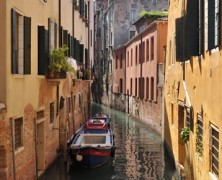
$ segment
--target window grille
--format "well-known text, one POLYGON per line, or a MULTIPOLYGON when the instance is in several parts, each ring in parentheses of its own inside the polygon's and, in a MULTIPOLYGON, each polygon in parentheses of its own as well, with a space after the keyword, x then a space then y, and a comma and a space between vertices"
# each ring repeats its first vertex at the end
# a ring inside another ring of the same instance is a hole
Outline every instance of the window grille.
POLYGON ((211 126, 211 150, 210 154, 211 158, 211 169, 212 173, 219 177, 219 133, 218 129, 213 126, 211 126))
POLYGON ((14 135, 15 139, 14 140, 15 146, 15 150, 23 146, 23 117, 21 117, 14 120, 14 135))
POLYGON ((54 121, 54 110, 55 112, 54 107, 54 103, 52 103, 54 102, 50 103, 50 123, 53 123, 54 121))
POLYGON ((44 110, 41 110, 37 112, 36 116, 37 120, 44 118, 44 110))

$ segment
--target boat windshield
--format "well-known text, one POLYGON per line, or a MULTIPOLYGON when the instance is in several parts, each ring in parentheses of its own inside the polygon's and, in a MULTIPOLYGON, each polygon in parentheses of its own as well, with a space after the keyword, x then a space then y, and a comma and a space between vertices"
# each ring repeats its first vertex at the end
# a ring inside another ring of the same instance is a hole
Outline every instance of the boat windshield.
POLYGON ((84 129, 84 133, 97 134, 97 133, 99 134, 102 133, 100 134, 104 133, 107 133, 108 131, 109 130, 99 129, 84 129))

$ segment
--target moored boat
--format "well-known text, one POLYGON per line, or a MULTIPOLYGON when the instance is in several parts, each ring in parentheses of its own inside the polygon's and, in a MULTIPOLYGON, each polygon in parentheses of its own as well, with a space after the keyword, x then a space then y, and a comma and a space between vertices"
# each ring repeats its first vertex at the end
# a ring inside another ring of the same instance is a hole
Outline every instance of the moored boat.
POLYGON ((114 136, 110 127, 110 119, 107 117, 102 118, 98 116, 96 116, 91 119, 86 122, 86 123, 81 129, 75 136, 72 141, 69 150, 70 148, 70 154, 73 160, 76 165, 80 165, 84 167, 88 167, 91 168, 99 166, 105 163, 110 157, 110 156, 114 155, 115 149, 114 136))

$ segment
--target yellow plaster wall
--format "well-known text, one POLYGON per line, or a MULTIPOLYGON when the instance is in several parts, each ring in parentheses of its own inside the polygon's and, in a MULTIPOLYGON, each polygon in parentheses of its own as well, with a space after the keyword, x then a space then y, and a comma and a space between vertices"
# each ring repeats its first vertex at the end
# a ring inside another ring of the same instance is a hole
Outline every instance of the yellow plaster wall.
MULTIPOLYGON (((169 64, 170 52, 170 39, 173 43, 175 32, 175 19, 182 16, 184 4, 186 3, 174 1, 170 1, 169 15, 168 20, 168 32, 167 43, 166 64, 165 87, 165 93, 164 91, 166 108, 165 119, 165 139, 167 143, 171 148, 177 163, 181 152, 178 151, 179 136, 178 125, 178 100, 185 101, 185 106, 188 106, 183 85, 183 65, 185 68, 185 80, 188 92, 194 112, 194 131, 190 133, 190 140, 185 146, 186 153, 184 164, 185 171, 187 179, 200 179, 207 180, 209 179, 210 165, 210 126, 212 122, 219 130, 219 159, 222 155, 222 108, 222 92, 221 94, 222 86, 221 82, 222 80, 222 51, 218 49, 211 51, 211 53, 205 50, 203 55, 199 59, 196 57, 191 57, 190 60, 184 63, 175 62, 175 64, 169 64), (203 109, 203 156, 200 158, 196 152, 196 134, 195 134, 197 118, 197 113, 201 113, 201 105, 203 109), (171 102, 174 106, 173 114, 171 112, 171 102), (170 122, 173 116, 174 123, 170 122), (180 84, 178 89, 178 83, 180 84)), ((172 52, 176 53, 172 43, 171 48, 171 56, 172 58, 172 52)), ((220 160, 219 169, 220 173, 222 170, 222 163, 220 160)), ((185 108, 184 110, 184 115, 186 116, 185 108)), ((222 178, 221 172, 219 179, 222 178)), ((185 118, 183 122, 187 122, 185 118)))
POLYGON ((5 74, 6 68, 6 53, 5 55, 6 49, 6 35, 5 37, 6 31, 6 21, 5 17, 6 11, 6 2, 7 1, 3 0, 1 1, 0 2, 0 23, 1 21, 0 30, 0 42, 1 40, 0 47, 0 103, 6 103, 6 88, 5 90, 6 82, 6 78, 5 74))
POLYGON ((57 1, 49 1, 46 3, 44 3, 40 0, 35 1, 23 0, 16 0, 18 1, 13 0, 7 2, 6 11, 7 12, 6 17, 7 22, 6 27, 7 32, 6 37, 7 41, 6 41, 7 71, 6 75, 7 79, 7 84, 6 89, 7 93, 7 102, 8 106, 7 115, 9 117, 15 116, 22 115, 24 111, 24 107, 29 103, 33 105, 35 109, 38 107, 39 89, 40 84, 42 77, 37 75, 37 71, 38 67, 37 68, 38 58, 38 42, 37 44, 38 25, 44 25, 47 30, 48 28, 48 18, 51 18, 57 22, 58 22, 58 15, 57 13, 58 5, 57 1), (31 17, 31 75, 23 75, 11 74, 11 15, 11 8, 14 8, 16 11, 25 16, 31 17), (35 8, 29 8, 31 7, 37 7, 35 8))

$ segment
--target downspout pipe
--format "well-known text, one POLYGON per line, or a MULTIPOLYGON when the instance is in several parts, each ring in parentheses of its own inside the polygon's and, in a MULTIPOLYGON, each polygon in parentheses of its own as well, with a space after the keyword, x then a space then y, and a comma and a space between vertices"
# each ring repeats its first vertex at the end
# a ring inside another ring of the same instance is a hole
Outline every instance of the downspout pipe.
POLYGON ((36 118, 34 118, 34 141, 35 145, 34 143, 35 147, 35 156, 36 170, 36 179, 38 179, 38 157, 37 152, 38 154, 37 147, 37 131, 36 122, 36 118))
POLYGON ((11 140, 12 150, 12 154, 13 168, 13 176, 14 180, 16 180, 16 171, 15 156, 15 148, 14 137, 13 124, 13 120, 14 119, 10 118, 11 128, 11 140))
POLYGON ((59 47, 63 46, 62 45, 61 38, 61 0, 59 0, 58 3, 58 14, 59 18, 58 16, 59 25, 58 23, 59 29, 59 47))
POLYGON ((143 93, 142 89, 143 85, 142 84, 142 76, 143 72, 142 71, 143 57, 143 46, 142 37, 143 39, 142 35, 141 33, 141 38, 140 53, 139 57, 140 65, 140 81, 139 79, 140 85, 140 87, 139 94, 140 92, 139 97, 140 98, 142 99, 143 98, 142 95, 142 91, 143 93))

